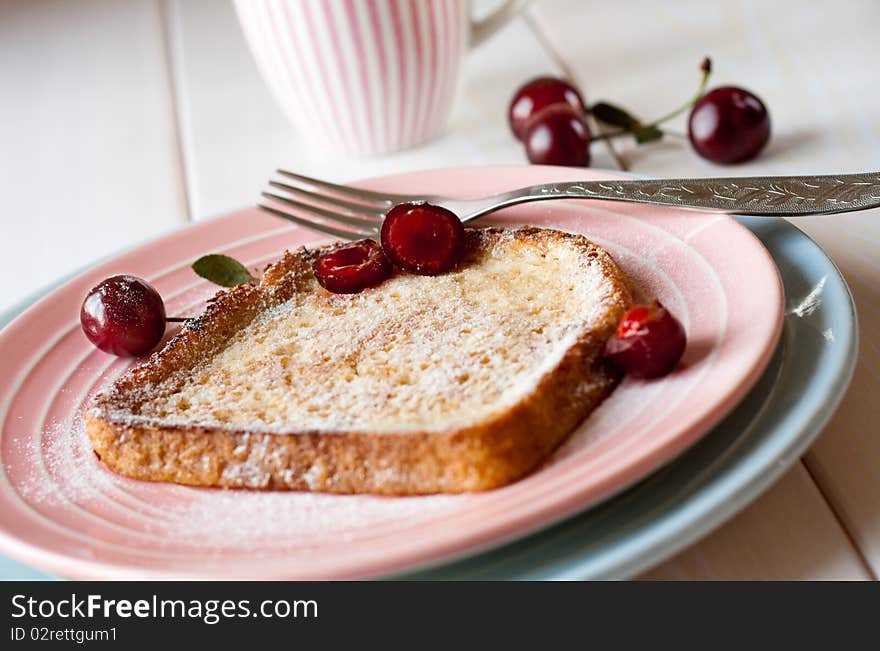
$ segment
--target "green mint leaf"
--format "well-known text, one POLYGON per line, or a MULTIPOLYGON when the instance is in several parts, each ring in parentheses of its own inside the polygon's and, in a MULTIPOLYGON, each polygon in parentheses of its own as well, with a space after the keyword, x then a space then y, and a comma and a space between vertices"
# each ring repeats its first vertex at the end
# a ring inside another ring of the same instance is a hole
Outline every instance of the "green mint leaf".
POLYGON ((628 130, 636 129, 641 125, 640 121, 625 110, 615 105, 604 102, 599 102, 592 106, 591 110, 594 117, 601 122, 628 130))
POLYGON ((634 135, 636 141, 639 145, 662 139, 663 135, 663 131, 655 125, 646 125, 635 130, 634 135))
POLYGON ((242 264, 231 257, 219 254, 209 254, 201 257, 192 264, 192 269, 200 276, 218 285, 226 287, 232 287, 250 282, 255 279, 242 264))

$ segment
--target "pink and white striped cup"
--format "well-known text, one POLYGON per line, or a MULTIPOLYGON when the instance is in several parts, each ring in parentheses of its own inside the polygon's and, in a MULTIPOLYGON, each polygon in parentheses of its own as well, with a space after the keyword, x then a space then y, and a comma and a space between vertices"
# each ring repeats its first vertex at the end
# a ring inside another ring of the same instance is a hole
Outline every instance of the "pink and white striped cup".
POLYGON ((258 67, 285 113, 303 135, 341 152, 360 155, 385 153, 411 147, 433 139, 441 132, 450 113, 458 84, 463 56, 467 49, 488 38, 523 6, 526 0, 507 0, 482 21, 471 21, 468 0, 235 0, 238 17, 258 67))

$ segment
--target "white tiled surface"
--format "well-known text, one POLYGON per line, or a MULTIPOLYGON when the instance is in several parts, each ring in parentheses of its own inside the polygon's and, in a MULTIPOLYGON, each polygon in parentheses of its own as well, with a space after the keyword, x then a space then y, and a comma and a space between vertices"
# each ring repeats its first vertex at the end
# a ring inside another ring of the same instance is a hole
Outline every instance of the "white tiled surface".
POLYGON ((90 261, 186 222, 183 185, 161 16, 153 0, 114 2, 87 0, 74 2, 15 0, 0 2, 0 261, 0 306, 5 307, 90 261))
MULTIPOLYGON (((738 174, 839 171, 880 168, 880 100, 875 65, 880 4, 868 0, 846 2, 847 29, 828 30, 829 15, 841 8, 834 2, 688 0, 672 3, 629 0, 601 4, 576 0, 537 0, 527 13, 470 56, 461 99, 444 138, 429 145, 383 158, 341 161, 303 148, 264 88, 239 33, 231 6, 224 0, 5 0, 0 6, 0 309, 5 309, 46 284, 98 258, 183 223, 253 203, 270 170, 280 165, 341 181, 399 171, 466 164, 524 162, 523 153, 508 134, 504 116, 509 95, 518 83, 538 73, 566 71, 577 79, 590 99, 613 98, 651 117, 681 103, 695 84, 700 57, 711 53, 717 65, 713 83, 734 82, 753 88, 766 100, 773 117, 774 136, 766 156, 729 172, 738 174)), ((649 578, 875 578, 880 568, 880 401, 880 350, 872 337, 880 324, 880 214, 870 213, 797 222, 834 258, 851 285, 859 310, 862 335, 860 359, 853 385, 829 427, 803 461, 742 514, 693 547, 649 572, 649 578)), ((711 175, 719 172, 672 139, 646 149, 617 146, 627 166, 646 175, 711 175)), ((33 576, 33 571, 0 558, 0 577, 33 576)), ((604 147, 594 146, 595 167, 615 166, 604 147)))

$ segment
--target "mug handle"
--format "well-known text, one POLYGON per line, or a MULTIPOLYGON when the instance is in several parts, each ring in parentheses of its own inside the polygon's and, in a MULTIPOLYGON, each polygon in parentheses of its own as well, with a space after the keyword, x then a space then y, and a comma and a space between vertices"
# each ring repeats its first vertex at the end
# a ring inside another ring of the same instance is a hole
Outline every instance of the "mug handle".
POLYGON ((474 47, 486 40, 518 13, 530 0, 507 0, 487 16, 479 21, 470 20, 470 46, 474 47))

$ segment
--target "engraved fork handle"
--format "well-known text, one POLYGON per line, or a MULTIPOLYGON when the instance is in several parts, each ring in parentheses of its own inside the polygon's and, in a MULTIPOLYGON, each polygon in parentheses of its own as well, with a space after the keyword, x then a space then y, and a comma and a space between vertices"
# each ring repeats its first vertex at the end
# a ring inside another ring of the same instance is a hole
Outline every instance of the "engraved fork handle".
POLYGON ((832 175, 634 180, 617 180, 551 183, 527 187, 496 197, 493 208, 478 212, 484 214, 504 206, 545 199, 599 199, 642 203, 744 215, 797 216, 840 213, 880 207, 880 171, 856 174, 832 175))

